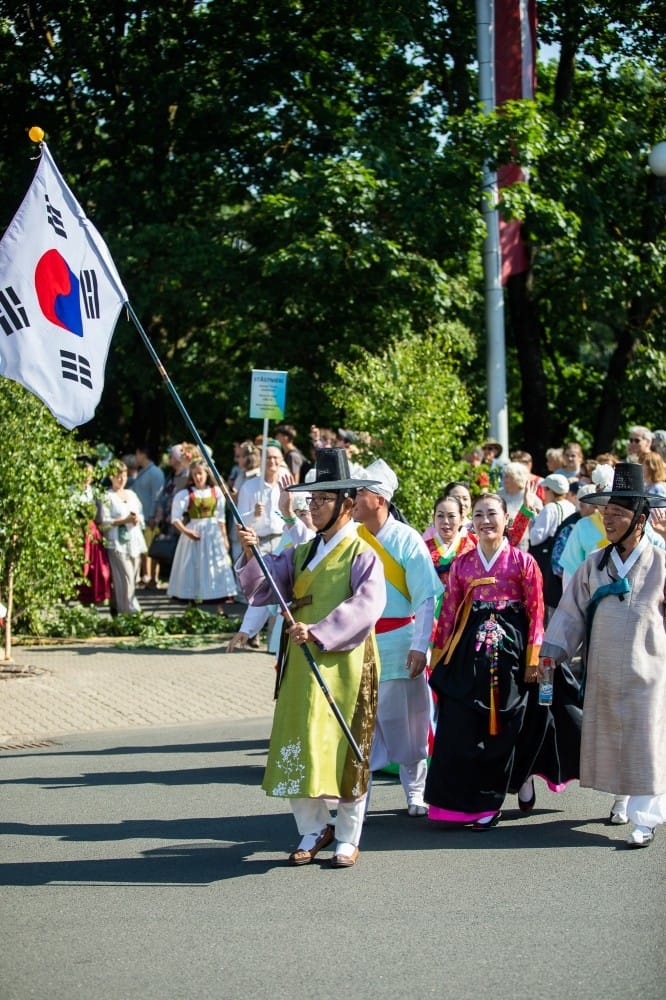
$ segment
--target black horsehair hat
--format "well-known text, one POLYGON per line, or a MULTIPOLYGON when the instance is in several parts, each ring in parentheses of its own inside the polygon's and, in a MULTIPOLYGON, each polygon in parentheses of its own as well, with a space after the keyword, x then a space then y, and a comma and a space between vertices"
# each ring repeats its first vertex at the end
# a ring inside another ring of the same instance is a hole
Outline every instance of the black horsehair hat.
POLYGON ((322 448, 317 453, 316 458, 315 479, 311 482, 295 484, 287 488, 291 492, 339 491, 362 488, 371 485, 376 485, 377 481, 364 478, 351 478, 347 455, 344 448, 322 448))
POLYGON ((619 463, 614 467, 613 482, 610 489, 599 493, 592 493, 580 498, 580 503, 587 503, 600 506, 605 506, 612 503, 622 503, 622 501, 646 501, 650 507, 661 507, 666 506, 666 497, 646 493, 644 482, 642 466, 637 463, 619 463))

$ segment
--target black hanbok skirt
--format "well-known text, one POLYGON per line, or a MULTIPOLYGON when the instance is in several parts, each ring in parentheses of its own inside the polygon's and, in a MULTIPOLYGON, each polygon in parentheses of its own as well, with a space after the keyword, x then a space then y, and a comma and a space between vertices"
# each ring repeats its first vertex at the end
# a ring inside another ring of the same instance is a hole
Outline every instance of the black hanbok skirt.
POLYGON ((568 669, 556 671, 553 705, 547 708, 538 704, 538 684, 524 682, 527 625, 525 610, 514 604, 502 609, 474 608, 449 664, 440 661, 433 670, 429 683, 438 696, 438 717, 433 750, 426 784, 425 797, 435 818, 464 823, 495 813, 500 809, 508 792, 516 792, 533 773, 542 776, 553 790, 562 790, 568 780, 578 777, 581 717, 577 683, 568 669), (491 662, 484 643, 477 650, 478 634, 491 615, 504 632, 502 646, 496 652, 498 731, 494 736, 490 731, 491 680, 490 673, 491 662))

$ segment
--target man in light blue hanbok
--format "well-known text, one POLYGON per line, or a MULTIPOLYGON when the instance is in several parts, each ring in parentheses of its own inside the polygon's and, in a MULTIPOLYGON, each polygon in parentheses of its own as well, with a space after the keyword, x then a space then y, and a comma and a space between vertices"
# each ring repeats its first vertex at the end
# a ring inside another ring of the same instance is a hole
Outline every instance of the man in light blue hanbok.
POLYGON ((427 746, 430 721, 430 696, 425 674, 428 652, 434 621, 434 604, 442 589, 428 549, 417 531, 393 515, 390 502, 398 486, 397 476, 384 460, 378 459, 366 469, 367 478, 378 482, 357 490, 353 519, 362 523, 358 533, 376 552, 383 564, 387 590, 387 603, 375 629, 381 665, 377 718, 370 762, 371 771, 382 769, 390 763, 397 763, 410 817, 426 815, 424 792, 427 770, 427 746))

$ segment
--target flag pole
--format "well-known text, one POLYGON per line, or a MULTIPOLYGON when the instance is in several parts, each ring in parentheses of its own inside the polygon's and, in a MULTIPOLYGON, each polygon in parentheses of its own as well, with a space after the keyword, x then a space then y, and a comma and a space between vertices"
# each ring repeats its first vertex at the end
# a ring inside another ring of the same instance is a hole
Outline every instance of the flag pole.
MULTIPOLYGON (((223 493, 238 527, 247 530, 241 515, 227 487, 215 465, 212 458, 159 357, 152 345, 130 302, 126 300, 125 304, 130 318, 134 324, 156 367, 194 439, 216 482, 223 493)), ((311 670, 320 688, 339 724, 358 762, 364 763, 365 759, 323 677, 309 647, 304 643, 301 647, 311 670)), ((262 554, 257 546, 253 545, 251 550, 282 611, 284 617, 288 625, 295 625, 295 620, 288 606, 271 575, 262 554)))

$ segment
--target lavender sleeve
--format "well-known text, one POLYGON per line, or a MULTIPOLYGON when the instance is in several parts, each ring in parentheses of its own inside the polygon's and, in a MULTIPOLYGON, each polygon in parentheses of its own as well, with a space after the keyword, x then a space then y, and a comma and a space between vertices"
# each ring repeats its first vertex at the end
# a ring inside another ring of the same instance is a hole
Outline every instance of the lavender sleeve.
MULTIPOLYGON (((252 558, 248 562, 243 555, 237 562, 235 566, 242 589, 250 604, 259 606, 277 603, 272 587, 268 584, 256 558, 252 558)), ((295 549, 291 548, 282 553, 274 555, 267 555, 263 557, 271 577, 277 586, 282 597, 288 602, 292 598, 293 578, 293 553, 295 549)))

